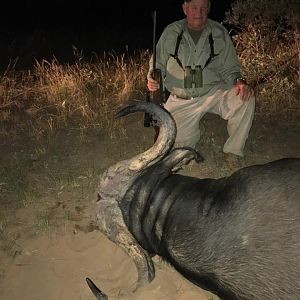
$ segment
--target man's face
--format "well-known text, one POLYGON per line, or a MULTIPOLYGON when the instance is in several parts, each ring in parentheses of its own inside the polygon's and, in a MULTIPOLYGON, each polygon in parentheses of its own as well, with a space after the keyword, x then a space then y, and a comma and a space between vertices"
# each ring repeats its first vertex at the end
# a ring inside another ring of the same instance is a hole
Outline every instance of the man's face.
POLYGON ((188 27, 195 30, 202 30, 206 23, 208 18, 209 6, 209 1, 207 0, 193 0, 190 2, 184 2, 183 7, 183 11, 186 16, 188 27))

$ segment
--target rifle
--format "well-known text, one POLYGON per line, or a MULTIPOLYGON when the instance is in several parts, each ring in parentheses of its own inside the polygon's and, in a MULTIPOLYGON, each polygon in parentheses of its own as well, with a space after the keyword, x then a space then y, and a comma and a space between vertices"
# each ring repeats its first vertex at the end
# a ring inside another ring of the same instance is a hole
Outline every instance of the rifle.
MULTIPOLYGON (((148 91, 146 95, 146 101, 155 103, 161 105, 164 101, 164 96, 162 78, 161 70, 156 68, 156 11, 154 11, 153 14, 153 44, 152 65, 152 69, 151 76, 154 80, 158 82, 160 86, 158 90, 154 92, 152 92, 148 91)), ((155 141, 157 137, 159 132, 159 128, 156 124, 156 120, 153 120, 152 116, 147 113, 145 113, 144 118, 144 127, 148 127, 153 126, 155 130, 156 134, 155 133, 154 141, 155 141)))

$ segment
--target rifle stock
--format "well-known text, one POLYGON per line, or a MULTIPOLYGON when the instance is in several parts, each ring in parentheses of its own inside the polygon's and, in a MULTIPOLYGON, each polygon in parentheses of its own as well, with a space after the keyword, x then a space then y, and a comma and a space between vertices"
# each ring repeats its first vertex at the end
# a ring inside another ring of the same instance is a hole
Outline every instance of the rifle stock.
MULTIPOLYGON (((155 69, 152 73, 152 78, 159 83, 159 89, 153 92, 148 91, 146 95, 146 101, 156 103, 154 104, 161 105, 164 101, 164 94, 163 89, 161 72, 159 69, 155 69)), ((147 113, 145 113, 144 116, 144 127, 148 127, 152 126, 154 127, 156 132, 158 131, 158 127, 157 129, 155 124, 156 122, 157 121, 153 120, 152 116, 147 113)))

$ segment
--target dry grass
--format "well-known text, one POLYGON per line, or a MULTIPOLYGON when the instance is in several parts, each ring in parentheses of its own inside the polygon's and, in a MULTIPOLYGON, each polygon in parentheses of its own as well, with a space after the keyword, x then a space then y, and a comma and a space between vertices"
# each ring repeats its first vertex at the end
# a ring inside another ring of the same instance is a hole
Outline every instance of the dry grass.
POLYGON ((137 98, 142 99, 145 88, 145 84, 149 52, 138 52, 132 57, 112 53, 106 54, 94 63, 86 62, 80 53, 76 52, 77 58, 76 63, 72 65, 62 65, 55 58, 51 61, 37 61, 33 69, 25 72, 15 72, 13 68, 9 67, 2 76, 0 80, 0 119, 10 125, 30 125, 31 130, 37 136, 47 131, 51 131, 64 126, 78 126, 82 128, 94 126, 112 130, 119 123, 112 120, 113 116, 120 106, 130 99, 137 98))
POLYGON ((234 37, 234 41, 243 67, 245 76, 256 89, 258 98, 257 105, 257 112, 268 117, 274 116, 278 117, 279 115, 290 120, 296 120, 299 116, 300 109, 299 104, 299 91, 300 77, 299 64, 300 52, 299 15, 296 14, 297 8, 297 1, 293 0, 282 1, 280 0, 247 0, 243 1, 237 1, 233 4, 231 12, 226 15, 226 23, 234 27, 237 33, 234 37))

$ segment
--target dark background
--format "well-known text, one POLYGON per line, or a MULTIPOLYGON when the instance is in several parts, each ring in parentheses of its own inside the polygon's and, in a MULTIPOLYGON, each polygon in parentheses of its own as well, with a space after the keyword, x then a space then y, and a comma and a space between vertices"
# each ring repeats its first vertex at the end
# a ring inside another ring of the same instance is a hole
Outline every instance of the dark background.
MULTIPOLYGON (((77 2, 66 0, 25 0, 21 1, 11 0, 0 12, 0 40, 1 44, 0 55, 0 66, 2 70, 11 61, 17 58, 17 68, 30 68, 36 59, 51 59, 54 55, 61 63, 74 61, 73 45, 87 58, 100 55, 105 51, 124 52, 133 52, 138 49, 152 49, 152 11, 157 10, 157 39, 161 33, 164 27, 171 22, 184 17, 181 6, 183 2, 178 0, 145 1, 118 1, 88 0, 77 2)), ((214 0, 212 4, 210 18, 221 22, 224 18, 225 14, 233 0, 221 1, 214 0)))

